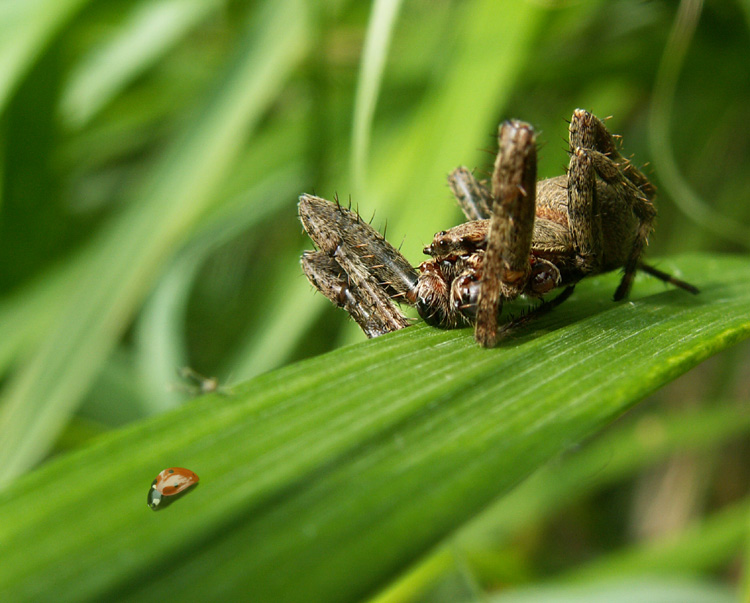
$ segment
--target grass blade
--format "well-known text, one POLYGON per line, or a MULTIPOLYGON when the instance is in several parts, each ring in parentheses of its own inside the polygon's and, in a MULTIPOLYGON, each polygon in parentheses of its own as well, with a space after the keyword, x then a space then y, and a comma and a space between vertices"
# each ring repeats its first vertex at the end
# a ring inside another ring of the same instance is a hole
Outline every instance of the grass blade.
POLYGON ((534 603, 540 601, 551 603, 599 603, 603 601, 610 603, 631 603, 635 601, 666 603, 733 603, 737 601, 736 595, 727 586, 683 578, 664 578, 660 579, 648 578, 635 580, 626 578, 601 584, 573 585, 561 585, 533 587, 488 598, 488 603, 534 603))
POLYGON ((220 6, 220 0, 160 0, 143 2, 135 6, 127 20, 122 24, 118 33, 107 38, 105 46, 95 48, 74 70, 61 98, 60 109, 65 120, 75 127, 82 127, 133 80, 156 61, 195 26, 220 6))
POLYGON ((369 21, 368 28, 358 80, 353 121, 351 171, 355 190, 362 187, 366 178, 365 170, 369 148, 373 116, 382 79, 385 62, 395 22, 402 4, 401 0, 377 0, 373 5, 373 13, 369 21))
POLYGON ((747 539, 747 519, 750 512, 750 497, 739 502, 689 526, 677 535, 634 546, 603 557, 591 563, 567 573, 561 578, 567 581, 581 583, 617 579, 626 576, 635 576, 649 574, 680 574, 687 575, 718 568, 737 554, 742 548, 747 539))
POLYGON ((0 113, 24 76, 56 33, 86 4, 88 0, 6 0, 0 6, 0 113))
POLYGON ((213 598, 251 593, 259 600, 308 601, 354 601, 374 592, 486 506, 554 456, 611 421, 649 393, 725 347, 750 336, 750 264, 745 257, 687 255, 663 266, 702 286, 702 294, 694 297, 644 277, 636 283, 633 301, 614 305, 609 298, 618 280, 617 274, 587 280, 567 304, 491 351, 478 349, 468 331, 444 332, 422 325, 265 374, 233 389, 234 395, 200 398, 174 412, 100 439, 96 445, 56 461, 19 480, 0 497, 0 556, 0 589, 15 599, 115 597, 156 600, 166 597, 213 598), (164 512, 153 513, 144 506, 146 489, 156 473, 168 465, 188 466, 201 476, 201 486, 164 512))

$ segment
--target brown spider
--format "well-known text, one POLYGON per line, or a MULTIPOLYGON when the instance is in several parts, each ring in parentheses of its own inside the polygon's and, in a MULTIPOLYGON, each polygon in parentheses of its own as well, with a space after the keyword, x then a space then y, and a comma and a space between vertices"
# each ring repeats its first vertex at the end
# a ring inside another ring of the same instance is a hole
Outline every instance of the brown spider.
POLYGON ((393 300, 403 300, 416 307, 425 322, 445 329, 475 324, 475 338, 483 347, 491 347, 511 328, 557 306, 570 296, 576 283, 584 277, 623 268, 623 276, 613 299, 626 298, 638 269, 695 294, 697 288, 639 261, 657 213, 652 203, 655 189, 645 176, 617 151, 613 137, 600 119, 579 108, 573 114, 569 128, 570 161, 566 175, 536 182, 536 151, 534 130, 529 124, 514 120, 501 123, 498 135, 499 147, 489 188, 462 166, 449 175, 449 185, 469 221, 437 234, 423 251, 432 257, 415 268, 373 228, 352 211, 307 193, 300 197, 299 212, 303 226, 320 251, 305 252, 300 263, 310 282, 336 305, 345 308, 370 338, 410 325, 393 300), (502 302, 523 295, 538 299, 557 287, 566 287, 559 295, 521 319, 497 328, 502 302))

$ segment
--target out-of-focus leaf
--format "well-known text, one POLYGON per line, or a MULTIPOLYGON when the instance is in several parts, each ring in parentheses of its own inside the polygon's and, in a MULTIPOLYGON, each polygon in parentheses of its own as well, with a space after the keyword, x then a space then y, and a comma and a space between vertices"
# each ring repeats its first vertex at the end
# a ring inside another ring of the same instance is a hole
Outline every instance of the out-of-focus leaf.
POLYGON ((0 5, 0 114, 22 78, 43 51, 53 36, 86 4, 88 0, 4 0, 0 5))
POLYGON ((750 497, 705 518, 696 521, 674 536, 667 535, 655 541, 635 545, 598 558, 565 574, 562 579, 582 583, 618 579, 626 576, 663 575, 679 572, 685 575, 718 568, 740 552, 747 538, 747 519, 750 512, 750 497))
POLYGON ((305 1, 301 0, 266 2, 246 33, 233 65, 218 83, 209 102, 183 135, 174 141, 146 183, 134 192, 130 205, 100 232, 90 245, 86 266, 76 273, 78 280, 68 283, 69 295, 63 297, 65 309, 40 345, 3 391, 0 412, 0 484, 6 484, 43 457, 93 380, 101 364, 124 331, 155 278, 216 197, 216 191, 263 113, 304 55, 307 46, 305 1))
POLYGON ((535 603, 541 601, 548 603, 631 603, 635 601, 646 603, 732 603, 737 601, 736 594, 726 586, 693 580, 671 578, 660 579, 636 579, 618 580, 601 584, 594 584, 570 586, 557 584, 553 586, 533 587, 505 594, 501 594, 487 598, 488 603, 535 603))
POLYGON ((365 170, 369 150, 372 122, 378 95, 381 86, 385 62, 396 19, 402 4, 402 0, 377 0, 373 5, 373 13, 370 20, 360 68, 353 120, 351 172, 355 190, 360 187, 365 177, 365 170))
POLYGON ((146 0, 133 7, 130 17, 122 22, 116 35, 109 36, 103 46, 93 49, 87 57, 76 66, 61 99, 61 111, 65 120, 78 127, 84 125, 104 106, 120 93, 122 89, 156 61, 197 24, 221 4, 221 0, 146 0))

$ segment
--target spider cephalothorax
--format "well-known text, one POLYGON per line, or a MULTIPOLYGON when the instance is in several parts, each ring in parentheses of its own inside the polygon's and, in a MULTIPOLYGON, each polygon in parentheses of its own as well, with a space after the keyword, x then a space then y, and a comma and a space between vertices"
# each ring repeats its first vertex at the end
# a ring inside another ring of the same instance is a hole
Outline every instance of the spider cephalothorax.
POLYGON ((569 129, 570 159, 567 175, 536 182, 535 130, 528 124, 515 120, 502 123, 497 137, 499 146, 490 185, 476 180, 467 168, 457 168, 449 177, 450 187, 469 221, 437 234, 423 251, 431 257, 414 269, 407 260, 355 212, 315 196, 301 195, 299 207, 301 222, 320 250, 303 254, 302 267, 313 285, 337 305, 345 308, 370 338, 410 324, 392 300, 404 301, 415 306, 426 322, 447 329, 474 323, 476 340, 485 347, 494 347, 499 335, 515 323, 498 328, 497 321, 503 302, 522 295, 539 298, 556 288, 566 287, 557 297, 539 307, 530 317, 560 304, 571 294, 576 283, 584 277, 623 268, 623 278, 615 293, 615 301, 626 297, 638 268, 695 294, 698 289, 639 261, 657 213, 652 203, 654 188, 647 178, 618 152, 613 138, 599 118, 579 108, 572 116, 569 129))

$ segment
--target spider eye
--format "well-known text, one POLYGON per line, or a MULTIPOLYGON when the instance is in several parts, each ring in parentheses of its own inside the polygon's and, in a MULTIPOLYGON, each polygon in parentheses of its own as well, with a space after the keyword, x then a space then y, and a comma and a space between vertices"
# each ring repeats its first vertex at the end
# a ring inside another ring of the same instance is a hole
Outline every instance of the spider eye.
POLYGON ((440 231, 434 235, 433 240, 430 245, 429 245, 424 248, 424 252, 429 255, 436 256, 445 255, 450 248, 451 243, 451 239, 448 235, 448 231, 440 231))

